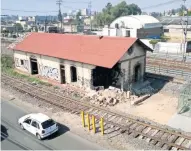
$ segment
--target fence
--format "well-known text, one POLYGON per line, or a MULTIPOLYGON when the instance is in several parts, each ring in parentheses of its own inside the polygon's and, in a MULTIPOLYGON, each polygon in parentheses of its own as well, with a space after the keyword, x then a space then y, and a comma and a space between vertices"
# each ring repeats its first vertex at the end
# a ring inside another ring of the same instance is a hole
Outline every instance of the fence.
MULTIPOLYGON (((158 59, 156 58, 169 60, 176 61, 183 61, 184 60, 183 55, 178 54, 180 55, 175 54, 165 53, 155 53, 157 52, 152 53, 148 52, 147 55, 149 57, 154 58, 158 59)), ((188 53, 185 57, 185 62, 187 63, 191 63, 191 54, 190 57, 188 53)))
POLYGON ((148 72, 158 74, 165 75, 177 78, 182 78, 186 80, 187 80, 191 79, 191 73, 190 71, 186 71, 179 69, 173 69, 165 67, 159 65, 157 66, 147 65, 146 68, 146 72, 148 72))

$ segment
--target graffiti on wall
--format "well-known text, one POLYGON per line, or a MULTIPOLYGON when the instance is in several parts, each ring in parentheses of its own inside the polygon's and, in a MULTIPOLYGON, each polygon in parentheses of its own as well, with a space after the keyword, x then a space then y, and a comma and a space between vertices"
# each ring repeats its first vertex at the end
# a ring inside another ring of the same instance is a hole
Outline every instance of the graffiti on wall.
POLYGON ((78 76, 78 82, 84 86, 87 86, 88 87, 92 85, 92 81, 93 80, 87 79, 83 77, 78 76))
POLYGON ((47 78, 51 78, 51 79, 59 81, 59 72, 57 68, 53 68, 48 66, 39 65, 39 71, 41 75, 47 78))
POLYGON ((17 58, 15 58, 15 66, 21 68, 22 68, 28 71, 29 69, 29 64, 28 60, 24 60, 17 58), (23 61, 23 64, 21 64, 21 61, 23 61))

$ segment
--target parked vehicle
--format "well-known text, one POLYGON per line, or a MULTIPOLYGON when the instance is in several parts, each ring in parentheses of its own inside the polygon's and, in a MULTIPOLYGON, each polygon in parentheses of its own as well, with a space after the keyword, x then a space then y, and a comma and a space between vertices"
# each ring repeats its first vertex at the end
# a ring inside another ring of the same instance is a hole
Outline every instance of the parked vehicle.
POLYGON ((44 138, 49 136, 58 131, 58 126, 56 122, 52 119, 46 115, 45 115, 41 113, 31 113, 33 114, 29 114, 22 117, 18 120, 19 126, 20 124, 21 129, 26 130, 29 132, 33 134, 40 140, 44 138))

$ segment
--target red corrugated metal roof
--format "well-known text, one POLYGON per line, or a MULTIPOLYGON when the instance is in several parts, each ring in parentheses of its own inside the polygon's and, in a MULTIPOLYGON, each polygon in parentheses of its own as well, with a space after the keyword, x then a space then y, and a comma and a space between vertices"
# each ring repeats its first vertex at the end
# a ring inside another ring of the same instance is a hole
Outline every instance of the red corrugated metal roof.
POLYGON ((75 61, 102 67, 111 68, 115 65, 130 47, 135 43, 137 39, 135 38, 110 37, 105 37, 99 38, 99 36, 76 35, 70 34, 64 34, 44 33, 33 33, 27 37, 21 42, 16 45, 13 49, 22 51, 27 52, 49 56, 68 60, 75 61))

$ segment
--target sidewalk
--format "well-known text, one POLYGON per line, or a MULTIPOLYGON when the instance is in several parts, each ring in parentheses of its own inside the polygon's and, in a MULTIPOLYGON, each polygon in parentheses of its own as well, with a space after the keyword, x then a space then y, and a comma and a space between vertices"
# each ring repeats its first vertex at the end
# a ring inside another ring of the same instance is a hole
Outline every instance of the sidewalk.
POLYGON ((175 116, 174 114, 170 120, 169 120, 167 125, 177 129, 180 129, 186 132, 191 132, 191 117, 184 116, 179 114, 175 114, 175 116))

